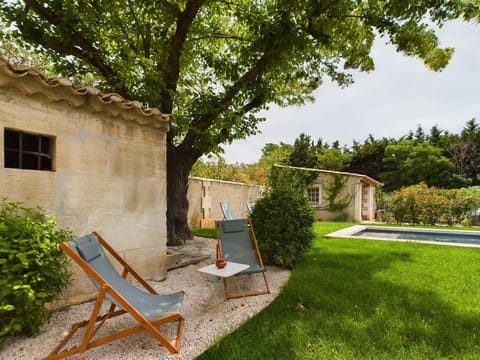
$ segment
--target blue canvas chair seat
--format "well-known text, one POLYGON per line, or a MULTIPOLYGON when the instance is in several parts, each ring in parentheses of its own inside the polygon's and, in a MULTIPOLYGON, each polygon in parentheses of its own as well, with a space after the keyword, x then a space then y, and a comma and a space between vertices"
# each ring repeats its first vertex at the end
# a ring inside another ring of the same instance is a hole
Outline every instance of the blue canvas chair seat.
POLYGON ((60 359, 90 349, 130 335, 143 330, 147 330, 163 345, 172 353, 178 353, 179 349, 184 320, 180 313, 184 293, 180 292, 166 295, 160 295, 98 234, 95 232, 71 241, 59 244, 63 251, 69 256, 84 270, 99 292, 94 308, 89 319, 73 325, 70 332, 51 353, 46 359, 60 359), (94 339, 94 335, 107 320, 126 313, 130 314, 134 319, 138 321, 139 325, 99 339, 94 339), (171 342, 159 331, 158 326, 168 322, 178 322, 177 332, 175 341, 171 342), (80 345, 62 351, 64 346, 77 330, 86 326, 84 335, 80 345), (104 248, 123 268, 122 275, 117 271, 105 253, 104 248), (99 315, 101 305, 106 299, 112 303, 107 313, 99 315), (140 289, 125 279, 130 273, 145 289, 140 289))
POLYGON ((229 293, 227 284, 228 280, 226 277, 224 280, 225 294, 226 298, 230 298, 266 294, 270 293, 269 287, 265 273, 266 269, 263 263, 258 246, 253 227, 249 219, 237 219, 229 220, 217 221, 216 225, 217 231, 217 257, 222 256, 227 262, 230 261, 250 265, 247 269, 237 275, 241 275, 262 273, 265 284, 265 289, 251 291, 237 294, 229 293))

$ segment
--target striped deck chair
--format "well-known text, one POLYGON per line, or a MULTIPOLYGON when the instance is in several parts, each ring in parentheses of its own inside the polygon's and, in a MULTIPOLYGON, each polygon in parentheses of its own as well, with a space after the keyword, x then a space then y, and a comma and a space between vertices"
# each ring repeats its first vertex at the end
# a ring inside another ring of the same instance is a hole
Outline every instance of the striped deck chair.
POLYGON ((86 273, 99 291, 89 319, 72 325, 71 330, 53 351, 44 359, 61 359, 125 337, 143 330, 147 331, 172 353, 178 353, 179 351, 184 319, 180 313, 184 292, 180 292, 166 295, 160 295, 97 233, 93 232, 87 235, 71 241, 59 244, 62 250, 78 264, 86 273), (129 314, 139 323, 135 326, 95 339, 95 334, 106 321, 123 314, 129 314), (178 322, 176 330, 176 338, 172 343, 157 327, 167 322, 178 322), (62 350, 75 333, 81 328, 85 328, 81 343, 69 349, 62 350), (123 267, 121 275, 114 267, 107 256, 105 250, 123 267), (144 289, 137 288, 125 279, 130 274, 142 285, 144 289), (107 312, 100 315, 101 306, 107 299, 111 304, 107 312))

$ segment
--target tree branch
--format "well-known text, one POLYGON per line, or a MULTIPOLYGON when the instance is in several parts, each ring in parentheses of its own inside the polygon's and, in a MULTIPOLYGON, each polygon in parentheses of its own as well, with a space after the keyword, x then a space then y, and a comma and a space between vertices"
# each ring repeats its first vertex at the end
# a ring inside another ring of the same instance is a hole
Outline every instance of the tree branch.
MULTIPOLYGON (((53 49, 62 54, 67 54, 72 55, 81 59, 99 70, 106 79, 109 84, 113 87, 115 92, 126 98, 130 98, 128 89, 122 85, 117 80, 118 77, 115 71, 107 64, 103 60, 99 55, 97 49, 90 44, 79 32, 75 31, 72 34, 73 43, 68 43, 69 47, 64 47, 65 43, 61 44, 53 39, 49 39, 42 37, 40 41, 42 45, 53 49)), ((59 15, 47 9, 34 0, 25 0, 26 5, 51 24, 55 26, 59 25, 59 15)))
POLYGON ((252 40, 238 36, 234 36, 223 34, 212 34, 214 35, 202 36, 196 37, 191 39, 191 41, 197 41, 209 39, 218 39, 237 40, 245 42, 252 42, 252 40))
POLYGON ((186 5, 185 10, 178 15, 176 25, 176 30, 170 42, 170 50, 164 74, 166 88, 161 97, 162 98, 161 111, 167 113, 171 113, 173 109, 172 95, 171 94, 176 91, 180 72, 180 62, 184 44, 186 40, 189 30, 200 8, 204 4, 205 0, 189 0, 186 5))
MULTIPOLYGON (((276 51, 272 48, 265 51, 265 52, 254 65, 251 69, 244 74, 239 80, 226 91, 212 112, 202 115, 198 120, 192 123, 192 129, 188 131, 184 139, 183 144, 186 146, 192 146, 197 137, 197 133, 204 131, 210 127, 216 118, 230 106, 233 100, 238 93, 249 84, 257 81, 265 72, 270 64, 275 58, 276 51)), ((251 102, 244 106, 245 113, 253 109, 258 103, 259 99, 254 98, 251 102)))
POLYGON ((248 84, 256 82, 264 73, 267 69, 269 65, 275 57, 276 52, 272 49, 268 49, 259 59, 255 65, 247 72, 231 87, 226 91, 223 97, 219 102, 216 110, 208 114, 204 115, 196 125, 197 129, 204 130, 210 126, 214 119, 218 117, 231 103, 237 94, 248 84))
MULTIPOLYGON (((144 52, 146 57, 149 57, 149 38, 146 37, 150 35, 146 32, 144 33, 142 28, 139 26, 139 22, 136 14, 133 8, 132 7, 132 2, 128 0, 128 8, 134 20, 134 25, 144 45, 144 52)), ((120 20, 117 23, 122 29, 125 35, 126 40, 131 38, 120 20)), ((130 48, 135 51, 138 51, 137 46, 131 43, 133 42, 129 41, 128 41, 130 48)))
MULTIPOLYGON (((262 96, 255 96, 254 98, 247 103, 243 105, 241 109, 240 110, 236 112, 236 115, 240 117, 246 114, 250 111, 262 105, 263 105, 263 103, 262 96)), ((223 127, 220 131, 218 135, 218 139, 217 141, 219 144, 224 142, 225 139, 221 137, 227 135, 230 129, 223 127)))
POLYGON ((262 106, 264 102, 262 96, 255 96, 251 101, 245 104, 244 105, 241 110, 237 114, 240 116, 242 116, 246 114, 252 110, 259 107, 260 106, 262 106))
POLYGON ((177 16, 180 14, 180 10, 178 6, 178 5, 170 3, 169 1, 165 0, 158 1, 171 11, 177 16))

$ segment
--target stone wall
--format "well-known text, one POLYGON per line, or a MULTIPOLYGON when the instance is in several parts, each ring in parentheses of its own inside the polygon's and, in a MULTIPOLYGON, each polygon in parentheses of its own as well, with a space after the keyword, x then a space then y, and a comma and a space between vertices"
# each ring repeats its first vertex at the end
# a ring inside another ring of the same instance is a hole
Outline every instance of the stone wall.
POLYGON ((329 209, 328 188, 332 183, 335 175, 331 173, 319 173, 317 179, 312 183, 311 187, 319 186, 321 195, 320 204, 312 204, 315 211, 315 219, 318 220, 330 221, 335 220, 361 222, 366 220, 373 221, 375 213, 375 186, 363 180, 362 177, 356 176, 342 175, 344 183, 342 189, 335 199, 334 203, 349 203, 346 207, 337 211, 332 211, 329 209))
POLYGON ((208 227, 214 226, 214 221, 223 219, 223 215, 219 203, 222 202, 228 202, 232 208, 236 218, 245 218, 247 214, 246 204, 255 202, 261 197, 264 191, 264 187, 260 186, 234 182, 191 177, 189 180, 189 186, 187 195, 189 204, 188 217, 188 223, 191 228, 208 227))
MULTIPOLYGON (((21 201, 27 206, 41 206, 49 213, 56 215, 59 227, 71 229, 78 237, 96 230, 142 274, 149 278, 161 279, 166 276, 166 134, 168 130, 168 120, 154 122, 153 126, 150 118, 134 109, 128 110, 126 101, 118 106, 118 99, 111 104, 96 95, 79 95, 70 89, 48 88, 40 79, 27 76, 19 79, 10 79, 0 71, 0 148, 2 152, 0 159, 0 197, 7 197, 11 201, 21 201), (4 128, 12 130, 53 137, 54 146, 53 171, 24 170, 4 167, 4 128)), ((59 305, 83 301, 91 296, 93 288, 83 272, 74 266, 77 276, 59 305)))

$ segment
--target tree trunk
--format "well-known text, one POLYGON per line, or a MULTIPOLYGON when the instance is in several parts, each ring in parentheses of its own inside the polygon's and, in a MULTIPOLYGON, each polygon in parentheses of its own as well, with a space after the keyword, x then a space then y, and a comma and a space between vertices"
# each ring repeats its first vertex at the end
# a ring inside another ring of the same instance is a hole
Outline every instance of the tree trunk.
POLYGON ((192 238, 192 234, 188 226, 188 201, 187 197, 188 185, 188 178, 191 168, 197 159, 202 155, 199 151, 187 149, 180 147, 167 146, 167 233, 169 246, 178 244, 184 240, 192 238))

